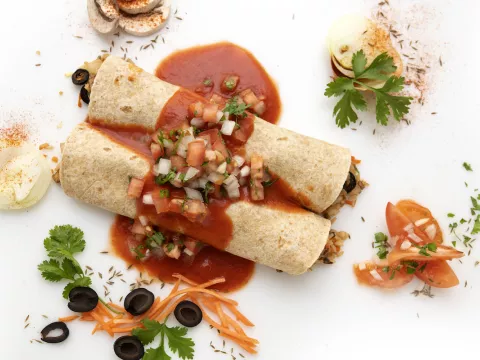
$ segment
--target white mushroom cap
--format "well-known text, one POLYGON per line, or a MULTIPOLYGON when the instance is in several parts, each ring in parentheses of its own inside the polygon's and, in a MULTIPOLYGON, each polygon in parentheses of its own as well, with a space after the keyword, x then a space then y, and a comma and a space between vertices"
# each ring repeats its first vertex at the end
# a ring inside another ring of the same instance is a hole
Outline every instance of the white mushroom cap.
POLYGON ((157 7, 150 12, 146 14, 131 15, 121 14, 120 18, 119 25, 125 32, 137 36, 148 36, 158 31, 164 27, 170 14, 170 0, 163 0, 160 6, 157 7))
POLYGON ((115 0, 88 0, 87 5, 88 15, 91 23, 95 30, 103 34, 110 34, 114 32, 118 25, 120 17, 120 13, 117 5, 115 0))
POLYGON ((118 6, 120 10, 126 13, 131 14, 136 14, 145 13, 149 12, 161 4, 161 0, 117 0, 118 6))

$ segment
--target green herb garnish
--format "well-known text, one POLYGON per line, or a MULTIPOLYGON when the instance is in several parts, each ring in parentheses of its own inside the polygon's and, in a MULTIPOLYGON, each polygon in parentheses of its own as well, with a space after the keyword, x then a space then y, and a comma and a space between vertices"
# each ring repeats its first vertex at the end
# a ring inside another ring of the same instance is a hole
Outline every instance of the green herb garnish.
POLYGON ((354 106, 357 110, 364 111, 368 108, 363 94, 355 88, 355 85, 371 90, 376 96, 376 118, 378 123, 382 125, 387 125, 388 117, 391 112, 396 120, 400 121, 404 115, 408 113, 412 98, 408 97, 392 95, 389 93, 395 93, 401 91, 404 86, 404 78, 391 75, 395 72, 397 68, 394 64, 393 59, 387 53, 383 53, 376 57, 368 67, 366 67, 367 61, 364 52, 360 50, 352 56, 352 66, 354 74, 354 78, 338 77, 327 85, 325 92, 325 96, 329 97, 336 96, 334 97, 342 96, 334 109, 334 114, 336 118, 336 123, 340 128, 344 128, 352 122, 355 123, 358 117, 353 108, 354 106), (366 84, 364 80, 380 80, 385 82, 382 88, 378 89, 372 87, 366 84))
POLYGON ((139 260, 143 259, 146 256, 141 250, 145 249, 145 246, 142 244, 139 245, 134 248, 130 248, 132 249, 130 250, 136 254, 136 259, 139 260))
POLYGON ((223 110, 224 113, 227 112, 232 116, 235 116, 243 118, 247 116, 246 110, 250 107, 250 106, 243 103, 238 104, 238 98, 239 97, 235 96, 231 98, 230 98, 226 104, 226 105, 223 110))
POLYGON ((437 245, 434 243, 429 243, 425 245, 420 247, 420 246, 415 244, 413 245, 419 249, 419 254, 425 256, 430 256, 432 255, 428 253, 428 251, 432 252, 436 252, 437 248, 437 245))
POLYGON ((456 217, 454 216, 456 215, 452 213, 448 213, 447 216, 447 217, 452 218, 456 217))
POLYGON ((186 337, 188 329, 184 327, 168 327, 165 322, 161 323, 157 321, 148 319, 144 319, 142 322, 144 328, 134 328, 131 334, 135 336, 145 345, 151 344, 157 335, 160 335, 160 343, 158 347, 154 348, 150 348, 146 350, 143 360, 169 360, 172 358, 166 353, 165 336, 168 340, 168 346, 172 352, 178 354, 179 358, 184 359, 194 359, 194 343, 191 338, 186 337))
POLYGON ((168 189, 161 189, 160 192, 160 197, 163 198, 168 198, 170 195, 170 193, 168 189))
POLYGON ((63 225, 61 226, 56 226, 49 231, 49 237, 44 240, 44 246, 50 259, 45 261, 38 265, 38 268, 41 272, 43 278, 52 282, 58 282, 62 280, 66 280, 70 281, 64 289, 63 296, 66 300, 71 289, 81 286, 88 287, 91 285, 91 278, 84 275, 82 268, 73 255, 77 253, 81 253, 84 249, 86 244, 84 239, 84 235, 83 231, 70 225, 63 225))
POLYGON ((212 84, 212 80, 208 78, 207 78, 203 81, 203 85, 207 86, 211 86, 212 84))
POLYGON ((473 171, 472 167, 471 166, 471 165, 465 162, 464 161, 463 166, 465 169, 465 170, 469 171, 473 171))
POLYGON ((204 187, 203 192, 204 201, 207 205, 209 202, 209 194, 212 189, 214 189, 214 186, 212 182, 208 181, 205 185, 205 189, 204 187))
POLYGON ((155 183, 158 185, 162 185, 172 180, 176 177, 176 173, 172 170, 170 170, 168 174, 164 175, 160 175, 155 178, 155 183))
POLYGON ((388 238, 384 233, 380 232, 376 233, 375 232, 375 237, 374 248, 378 249, 377 254, 380 260, 381 259, 385 259, 388 253, 387 244, 388 238))
POLYGON ((473 230, 472 228, 471 234, 474 235, 480 233, 480 215, 478 215, 475 220, 474 223, 473 230))

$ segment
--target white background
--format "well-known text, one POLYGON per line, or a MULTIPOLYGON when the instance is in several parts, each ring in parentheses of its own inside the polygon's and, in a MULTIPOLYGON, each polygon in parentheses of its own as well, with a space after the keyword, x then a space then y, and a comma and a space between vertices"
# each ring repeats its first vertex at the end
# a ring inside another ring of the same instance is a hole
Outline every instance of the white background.
MULTIPOLYGON (((129 47, 129 55, 138 56, 137 64, 150 72, 166 54, 188 46, 222 40, 236 42, 253 52, 278 84, 283 104, 280 126, 350 147, 355 156, 363 160, 360 170, 371 185, 361 196, 356 208, 343 210, 334 228, 347 230, 353 238, 345 244, 345 254, 335 265, 316 267, 312 273, 293 278, 258 265, 253 281, 231 297, 239 300, 241 309, 258 325, 249 334, 261 340, 258 359, 344 359, 454 357, 458 359, 475 357, 478 352, 478 335, 480 291, 479 268, 473 267, 480 254, 476 248, 461 264, 457 261, 452 264, 462 284, 454 289, 434 290, 435 298, 414 297, 409 292, 422 287, 417 280, 394 293, 358 286, 352 272, 352 264, 372 257, 371 242, 375 231, 385 231, 384 209, 387 202, 410 197, 429 207, 442 225, 449 242, 447 212, 469 216, 469 196, 475 187, 480 187, 478 148, 480 102, 478 98, 478 2, 474 0, 390 1, 400 18, 417 17, 411 29, 412 38, 429 45, 432 59, 442 56, 444 66, 440 68, 436 59, 426 106, 412 108, 412 125, 392 124, 382 129, 371 115, 362 115, 363 125, 356 131, 337 128, 331 115, 335 101, 322 96, 330 74, 325 38, 331 21, 347 12, 359 12, 368 16, 377 1, 345 0, 341 1, 215 0, 177 0, 172 7, 183 20, 170 18, 169 29, 162 32, 166 43, 141 52, 137 50, 150 38, 102 37, 90 29, 84 0, 25 1, 6 1, 2 6, 0 71, 1 75, 0 123, 2 127, 18 121, 28 121, 34 143, 50 142, 59 152, 59 145, 75 125, 84 119, 85 109, 76 108, 78 90, 64 74, 73 71, 85 60, 93 59, 114 40, 114 54, 121 55, 120 45, 129 47), (469 174, 461 167, 464 161, 471 162, 474 172, 469 174)), ((106 274, 112 263, 119 269, 125 269, 123 262, 99 252, 108 248, 108 231, 113 215, 66 198, 58 186, 52 185, 45 199, 29 211, 0 213, 0 276, 1 282, 0 359, 115 359, 110 338, 104 334, 90 335, 92 324, 73 323, 68 341, 58 345, 30 343, 30 339, 39 337, 39 331, 56 317, 70 314, 60 294, 63 287, 43 281, 36 267, 46 256, 41 242, 55 224, 71 224, 85 230, 87 249, 79 258, 80 262, 106 274), (24 330, 24 319, 29 313, 31 326, 24 330)), ((231 358, 226 355, 212 353, 209 342, 221 348, 221 339, 205 324, 189 332, 195 342, 196 359, 231 358)), ((118 282, 112 297, 116 300, 129 289, 118 282)), ((169 289, 156 286, 152 290, 163 296, 169 289)), ((96 276, 94 287, 101 289, 103 284, 96 276)))

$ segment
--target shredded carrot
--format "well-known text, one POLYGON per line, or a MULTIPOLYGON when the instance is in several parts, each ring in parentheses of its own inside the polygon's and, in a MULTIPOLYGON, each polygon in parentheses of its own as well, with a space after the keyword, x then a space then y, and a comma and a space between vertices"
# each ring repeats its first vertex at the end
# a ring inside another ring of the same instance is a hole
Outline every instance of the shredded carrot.
POLYGON ((139 317, 138 320, 139 322, 144 319, 147 318, 151 318, 151 315, 156 312, 156 311, 159 307, 160 303, 160 297, 156 297, 153 304, 152 305, 149 310, 139 317))
POLYGON ((106 323, 103 319, 101 315, 97 314, 95 311, 97 308, 92 311, 91 313, 92 317, 100 324, 103 329, 113 337, 114 334, 110 327, 106 323))
POLYGON ((226 304, 226 306, 236 317, 236 319, 243 323, 245 325, 251 327, 256 326, 247 318, 235 307, 230 305, 231 304, 226 304))
POLYGON ((189 279, 182 275, 178 274, 173 274, 172 276, 178 279, 183 281, 189 285, 201 288, 207 288, 216 284, 225 282, 225 278, 223 277, 218 277, 200 285, 197 283, 189 279))
POLYGON ((116 310, 117 310, 121 312, 126 312, 126 311, 123 307, 113 303, 109 302, 108 305, 116 310))
POLYGON ((218 315, 220 319, 222 326, 228 328, 228 325, 224 315, 224 313, 219 302, 217 302, 219 301, 215 302, 216 312, 218 315))
POLYGON ((186 294, 180 297, 167 308, 159 317, 155 318, 156 320, 160 322, 162 321, 175 310, 176 306, 182 301, 186 299, 189 296, 186 294))
POLYGON ((345 200, 345 203, 351 206, 353 206, 353 202, 349 200, 345 200))
POLYGON ((98 309, 100 313, 102 313, 106 316, 111 319, 113 319, 113 316, 109 309, 102 303, 100 301, 97 306, 97 310, 98 309))
POLYGON ((97 323, 91 334, 93 335, 94 334, 100 329, 101 325, 98 323, 97 323))
POLYGON ((170 293, 171 294, 176 292, 177 291, 178 291, 181 281, 181 279, 178 279, 175 284, 170 293))
POLYGON ((226 314, 224 314, 227 324, 231 325, 238 333, 242 335, 246 335, 245 333, 239 324, 229 316, 226 314))
POLYGON ((92 316, 88 315, 89 316, 82 316, 80 319, 80 321, 95 321, 95 320, 92 316))
POLYGON ((61 322, 70 322, 79 318, 79 316, 77 315, 74 315, 70 316, 57 319, 61 322))
POLYGON ((239 340, 234 338, 234 337, 228 335, 221 332, 220 335, 226 338, 231 340, 244 349, 248 352, 252 354, 256 354, 258 352, 254 349, 250 346, 250 345, 243 341, 239 341, 239 340))
POLYGON ((180 274, 176 274, 178 273, 174 274, 173 273, 172 277, 176 278, 188 284, 189 285, 194 286, 198 286, 198 283, 195 282, 180 274))
POLYGON ((129 333, 134 329, 140 327, 142 327, 141 324, 137 324, 137 325, 125 328, 116 328, 108 329, 113 333, 129 333))
POLYGON ((355 165, 357 165, 361 163, 361 160, 357 159, 353 156, 351 156, 351 162, 355 165))

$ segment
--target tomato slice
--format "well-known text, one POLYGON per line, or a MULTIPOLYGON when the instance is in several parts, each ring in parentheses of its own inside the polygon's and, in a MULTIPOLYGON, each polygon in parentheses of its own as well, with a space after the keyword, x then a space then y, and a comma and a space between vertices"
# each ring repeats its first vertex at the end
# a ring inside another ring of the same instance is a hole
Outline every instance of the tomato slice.
MULTIPOLYGON (((417 241, 411 241, 425 244, 431 242, 427 235, 416 226, 413 223, 410 219, 395 206, 389 202, 386 209, 386 216, 387 226, 390 234, 393 238, 395 236, 408 238, 410 233, 406 230, 408 227, 412 227, 413 232, 416 236, 417 241)), ((412 240, 412 235, 410 237, 412 240)))
POLYGON ((456 286, 459 284, 459 280, 453 270, 446 261, 431 261, 426 263, 424 269, 420 264, 417 269, 423 269, 421 270, 417 270, 415 274, 416 276, 427 284, 433 287, 442 288, 448 288, 456 286))
POLYGON ((392 289, 394 288, 398 288, 410 282, 414 276, 413 274, 408 274, 405 266, 392 266, 386 267, 371 263, 366 263, 364 269, 360 269, 361 265, 357 264, 354 265, 354 272, 359 283, 366 285, 392 289), (372 272, 376 272, 376 274, 372 276, 372 272), (383 271, 388 269, 388 271, 383 271))
POLYGON ((430 211, 430 210, 422 206, 411 200, 401 200, 395 205, 397 209, 401 211, 411 222, 415 223, 419 221, 421 223, 417 226, 421 231, 425 232, 425 230, 433 224, 436 228, 435 235, 432 239, 428 238, 430 242, 434 242, 437 244, 443 243, 443 234, 441 229, 438 223, 430 211))

